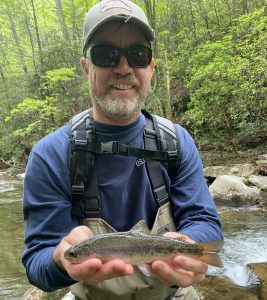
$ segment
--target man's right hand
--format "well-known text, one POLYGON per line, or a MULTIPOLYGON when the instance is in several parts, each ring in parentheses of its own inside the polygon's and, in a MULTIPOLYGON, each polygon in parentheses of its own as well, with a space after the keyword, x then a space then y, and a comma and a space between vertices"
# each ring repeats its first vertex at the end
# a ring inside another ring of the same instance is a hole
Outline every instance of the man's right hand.
POLYGON ((54 261, 59 268, 64 271, 68 273, 71 278, 77 281, 83 281, 90 285, 95 285, 105 280, 121 276, 132 275, 134 271, 132 265, 126 263, 120 259, 114 259, 104 263, 98 258, 90 258, 80 263, 72 263, 68 261, 64 258, 64 253, 67 249, 73 245, 89 238, 93 236, 92 231, 88 227, 84 226, 78 226, 71 231, 66 237, 64 237, 55 249, 53 256, 54 261))

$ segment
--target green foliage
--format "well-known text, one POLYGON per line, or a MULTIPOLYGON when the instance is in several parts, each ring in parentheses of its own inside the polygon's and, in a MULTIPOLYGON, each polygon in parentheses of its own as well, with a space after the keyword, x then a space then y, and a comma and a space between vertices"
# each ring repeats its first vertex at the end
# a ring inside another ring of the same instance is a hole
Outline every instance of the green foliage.
MULTIPOLYGON (((267 33, 266 8, 263 1, 183 0, 132 0, 145 10, 152 25, 156 32, 156 40, 153 46, 156 64, 156 70, 152 84, 152 92, 147 106, 152 112, 173 118, 186 127, 194 136, 198 145, 205 150, 211 147, 219 149, 230 148, 251 147, 261 143, 266 139, 266 119, 267 103, 266 99, 267 77, 266 47, 267 33)), ((7 161, 16 161, 26 158, 33 144, 43 136, 62 125, 73 115, 91 105, 87 82, 84 78, 80 68, 82 26, 84 13, 99 0, 77 0, 73 1, 61 0, 62 10, 55 6, 55 2, 23 0, 24 1, 2 0, 0 4, 0 101, 0 155, 7 161)))
POLYGON ((58 69, 52 70, 46 72, 46 77, 51 84, 51 85, 55 85, 57 83, 62 81, 64 82, 72 80, 76 78, 77 76, 75 68, 62 68, 58 69))
POLYGON ((43 136, 55 129, 56 121, 60 111, 56 106, 57 99, 52 97, 48 97, 44 100, 42 100, 27 98, 20 103, 14 108, 12 109, 10 113, 5 119, 6 122, 13 122, 14 128, 13 132, 8 137, 9 141, 17 144, 24 154, 25 149, 27 153, 35 143, 43 136))
POLYGON ((228 34, 223 37, 220 41, 213 42, 209 41, 197 48, 193 53, 189 67, 189 73, 187 84, 190 90, 190 101, 186 115, 189 124, 195 131, 199 133, 205 129, 211 132, 215 128, 221 129, 228 133, 228 141, 236 148, 235 136, 238 132, 243 130, 240 124, 262 121, 261 129, 264 130, 264 120, 266 123, 266 80, 267 60, 266 62, 267 51, 262 42, 267 39, 266 22, 266 18, 263 9, 235 20, 235 26, 231 27, 228 34))

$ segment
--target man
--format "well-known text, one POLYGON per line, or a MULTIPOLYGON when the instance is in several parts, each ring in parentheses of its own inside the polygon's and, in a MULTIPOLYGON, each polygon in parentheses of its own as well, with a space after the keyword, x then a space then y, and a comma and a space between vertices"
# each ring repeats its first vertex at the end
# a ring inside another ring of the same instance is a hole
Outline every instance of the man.
MULTIPOLYGON (((170 232, 164 234, 171 237, 183 237, 187 242, 218 240, 222 239, 221 226, 216 209, 205 182, 200 158, 191 137, 182 127, 176 125, 182 154, 182 163, 173 180, 168 177, 167 172, 163 170, 165 180, 169 190, 169 202, 159 208, 154 198, 144 161, 130 156, 96 154, 95 165, 98 182, 100 207, 100 217, 82 219, 72 214, 71 187, 68 170, 68 162, 70 154, 70 128, 65 126, 45 137, 34 146, 27 165, 24 188, 24 202, 23 206, 26 226, 25 239, 26 249, 23 255, 23 260, 29 280, 33 284, 46 291, 51 291, 72 285, 72 292, 76 295, 76 299, 129 299, 199 299, 191 285, 202 280, 207 270, 207 264, 186 256, 178 255, 168 262, 159 260, 150 263, 151 276, 144 276, 138 269, 120 259, 114 259, 105 263, 95 257, 78 264, 71 263, 64 258, 64 252, 72 245, 98 233, 128 230, 143 218, 151 230, 156 233, 160 227, 168 226, 170 232)), ((146 16, 140 7, 127 0, 103 0, 88 11, 84 23, 82 69, 89 83, 91 96, 93 100, 93 115, 97 143, 115 141, 132 147, 143 148, 143 133, 145 125, 145 117, 141 112, 150 90, 150 83, 154 70, 154 62, 150 45, 154 38, 154 32, 149 25, 146 16)))

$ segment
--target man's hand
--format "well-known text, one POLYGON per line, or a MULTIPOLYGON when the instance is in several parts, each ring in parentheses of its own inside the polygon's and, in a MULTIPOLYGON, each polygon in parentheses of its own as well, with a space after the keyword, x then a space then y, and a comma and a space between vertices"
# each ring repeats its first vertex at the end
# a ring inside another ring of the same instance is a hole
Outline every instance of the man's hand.
POLYGON ((56 248, 53 254, 53 258, 57 266, 64 271, 68 273, 71 278, 77 281, 81 281, 82 280, 88 284, 93 285, 97 284, 105 280, 121 276, 129 275, 133 275, 133 266, 119 259, 115 259, 104 263, 99 259, 95 258, 88 259, 83 262, 75 264, 68 261, 64 258, 64 252, 72 245, 87 239, 93 236, 92 231, 88 227, 84 226, 78 226, 71 231, 67 236, 62 239, 60 243, 56 248))
MULTIPOLYGON (((163 283, 170 286, 175 285, 183 288, 188 287, 199 281, 203 281, 208 268, 208 265, 205 263, 192 258, 181 254, 182 255, 177 255, 168 262, 160 260, 153 261, 150 266, 152 274, 155 276, 163 283)), ((169 232, 164 234, 164 236, 182 239, 182 240, 190 243, 194 243, 194 241, 184 234, 180 234, 176 232, 169 232)))

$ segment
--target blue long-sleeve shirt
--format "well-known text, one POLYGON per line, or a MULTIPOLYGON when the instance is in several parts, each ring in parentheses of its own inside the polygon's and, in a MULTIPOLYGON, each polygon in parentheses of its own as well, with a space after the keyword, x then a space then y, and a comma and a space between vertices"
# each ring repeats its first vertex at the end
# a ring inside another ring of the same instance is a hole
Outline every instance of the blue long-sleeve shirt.
MULTIPOLYGON (((42 139, 33 147, 26 169, 24 184, 23 207, 25 222, 25 249, 22 260, 30 282, 45 291, 50 291, 65 287, 75 282, 55 265, 52 255, 57 243, 75 227, 79 225, 79 220, 71 214, 71 186, 67 165, 70 153, 70 128, 66 125, 42 139)), ((152 227, 158 207, 153 195, 145 165, 138 158, 109 154, 98 154, 95 161, 99 187, 100 202, 101 210, 99 215, 118 231, 127 231, 140 220, 144 219, 150 228, 152 227)), ((185 129, 176 124, 178 133, 182 156, 181 166, 171 183, 164 168, 165 179, 170 189, 170 200, 177 230, 187 235, 196 241, 222 240, 221 224, 214 204, 204 178, 202 164, 197 150, 191 137, 185 129)), ((146 120, 142 114, 134 123, 126 126, 112 126, 95 122, 98 143, 116 140, 129 146, 143 148, 143 132, 146 120)))

